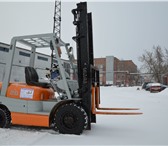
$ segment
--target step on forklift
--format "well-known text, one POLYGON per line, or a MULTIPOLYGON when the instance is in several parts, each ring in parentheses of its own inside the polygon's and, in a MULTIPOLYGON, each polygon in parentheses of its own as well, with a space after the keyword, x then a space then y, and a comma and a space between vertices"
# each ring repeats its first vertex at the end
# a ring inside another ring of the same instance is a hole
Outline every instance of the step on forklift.
POLYGON ((81 134, 84 129, 91 130, 91 123, 96 123, 96 114, 113 115, 137 115, 143 113, 137 112, 115 112, 115 110, 139 110, 136 108, 104 108, 100 107, 100 95, 99 70, 94 65, 92 26, 92 17, 91 13, 87 13, 87 2, 82 2, 77 4, 77 8, 72 10, 74 17, 73 23, 76 27, 76 36, 72 38, 76 41, 77 55, 77 81, 73 81, 66 77, 64 69, 62 65, 58 50, 64 48, 67 52, 72 69, 74 62, 70 49, 69 44, 64 42, 59 38, 55 37, 54 33, 13 37, 11 43, 9 50, 9 54, 5 69, 5 76, 3 81, 0 85, 0 128, 8 128, 12 125, 38 126, 43 127, 49 127, 63 134, 81 134), (53 52, 54 50, 58 65, 60 76, 59 82, 50 80, 50 83, 43 82, 39 82, 39 77, 35 68, 35 57, 36 49, 38 48, 42 49, 48 47, 50 47, 53 52), (10 82, 12 67, 17 65, 13 63, 17 42, 25 45, 31 47, 31 50, 29 66, 25 66, 25 79, 26 83, 10 82), (55 97, 55 92, 59 88, 62 93, 60 98, 55 97))

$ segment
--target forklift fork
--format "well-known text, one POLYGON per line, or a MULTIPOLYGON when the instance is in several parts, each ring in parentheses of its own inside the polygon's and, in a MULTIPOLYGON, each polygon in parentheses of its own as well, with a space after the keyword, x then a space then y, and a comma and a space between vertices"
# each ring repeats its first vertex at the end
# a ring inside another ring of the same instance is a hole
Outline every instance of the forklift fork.
POLYGON ((112 115, 138 115, 143 113, 137 112, 112 112, 115 110, 119 111, 123 110, 128 111, 135 110, 139 110, 139 108, 110 108, 100 107, 100 86, 99 75, 99 71, 96 67, 92 66, 91 65, 92 71, 92 90, 91 88, 92 92, 92 98, 91 96, 92 107, 92 114, 97 114, 112 115))
POLYGON ((100 87, 92 87, 92 113, 95 114, 111 115, 138 115, 143 113, 139 112, 112 112, 115 110, 120 110, 118 111, 123 110, 127 110, 125 111, 129 110, 127 111, 134 110, 139 110, 139 108, 108 108, 100 107, 100 87))

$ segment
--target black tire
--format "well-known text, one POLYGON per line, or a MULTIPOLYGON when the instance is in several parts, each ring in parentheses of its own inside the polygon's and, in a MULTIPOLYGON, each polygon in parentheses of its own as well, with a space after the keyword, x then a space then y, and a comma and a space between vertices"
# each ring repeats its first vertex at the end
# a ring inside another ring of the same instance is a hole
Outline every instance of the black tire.
POLYGON ((0 128, 9 128, 11 124, 11 117, 10 112, 6 109, 1 109, 0 107, 0 128))
POLYGON ((86 113, 82 107, 78 106, 77 105, 73 103, 68 103, 70 104, 61 105, 63 106, 59 107, 55 114, 54 119, 54 129, 59 131, 59 133, 66 134, 76 134, 78 135, 82 133, 84 129, 86 129, 88 122, 87 114, 86 113))

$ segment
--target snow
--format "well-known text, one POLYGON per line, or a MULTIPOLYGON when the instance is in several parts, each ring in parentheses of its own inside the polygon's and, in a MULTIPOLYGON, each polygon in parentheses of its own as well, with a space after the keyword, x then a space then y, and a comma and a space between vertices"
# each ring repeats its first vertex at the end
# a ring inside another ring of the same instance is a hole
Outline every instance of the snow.
POLYGON ((64 135, 47 128, 41 128, 13 126, 9 129, 0 129, 0 145, 168 145, 168 137, 167 139, 168 131, 168 89, 163 90, 162 92, 156 93, 151 93, 147 91, 141 89, 141 87, 111 87, 101 87, 101 107, 133 107, 140 108, 140 112, 144 113, 141 115, 126 115, 122 116, 110 115, 97 115, 97 123, 92 125, 92 130, 88 130, 84 131, 82 135, 64 135), (136 90, 138 88, 141 90, 136 90))

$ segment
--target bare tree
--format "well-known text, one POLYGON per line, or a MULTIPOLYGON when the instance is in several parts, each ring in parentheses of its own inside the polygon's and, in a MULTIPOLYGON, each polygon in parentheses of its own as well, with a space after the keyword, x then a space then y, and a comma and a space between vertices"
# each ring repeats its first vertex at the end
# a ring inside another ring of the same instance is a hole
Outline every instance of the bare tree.
POLYGON ((145 68, 147 72, 147 73, 151 73, 153 76, 155 80, 155 81, 160 82, 162 81, 162 75, 168 72, 168 51, 167 49, 163 50, 162 50, 160 46, 155 47, 154 45, 152 52, 145 50, 145 53, 141 55, 139 59, 143 64, 143 68, 145 68))

